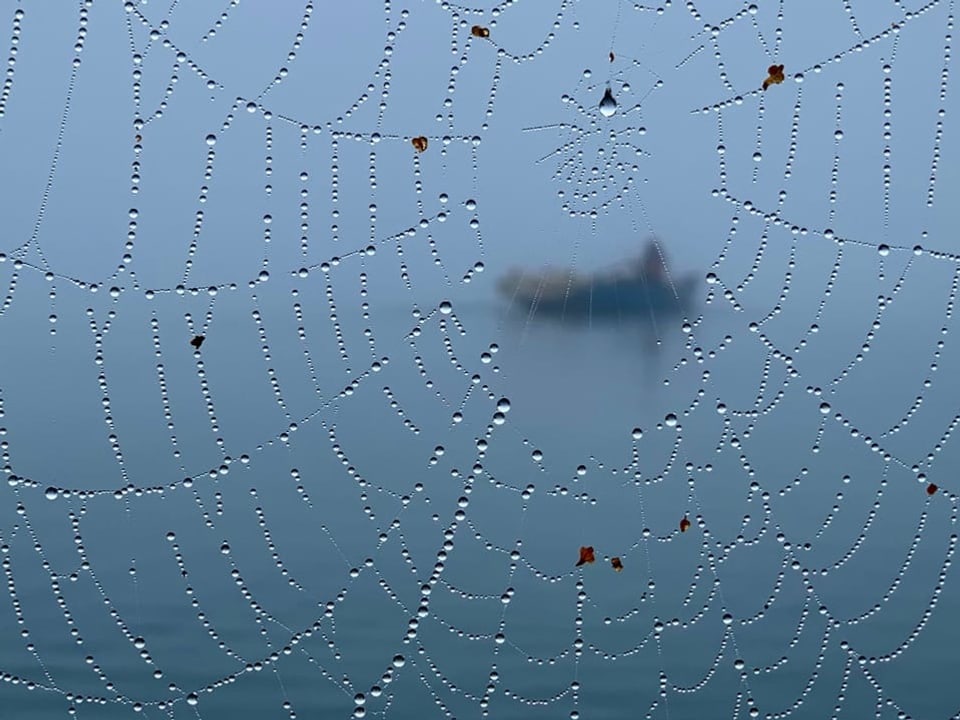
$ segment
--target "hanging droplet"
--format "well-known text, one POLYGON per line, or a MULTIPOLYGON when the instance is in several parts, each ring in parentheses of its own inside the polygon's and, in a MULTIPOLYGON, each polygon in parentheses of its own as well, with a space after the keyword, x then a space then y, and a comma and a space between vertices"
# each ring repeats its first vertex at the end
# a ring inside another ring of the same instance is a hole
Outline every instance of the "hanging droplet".
POLYGON ((617 104, 610 87, 607 87, 603 96, 599 104, 600 113, 605 117, 612 117, 616 111, 617 104))

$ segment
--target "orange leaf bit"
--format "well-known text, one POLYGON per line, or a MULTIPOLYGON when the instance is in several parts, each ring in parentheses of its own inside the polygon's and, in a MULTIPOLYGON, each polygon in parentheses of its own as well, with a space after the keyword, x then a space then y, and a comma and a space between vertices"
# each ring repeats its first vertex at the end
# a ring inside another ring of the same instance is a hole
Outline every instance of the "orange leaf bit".
POLYGON ((784 69, 784 65, 780 64, 781 65, 771 65, 768 69, 768 76, 764 81, 762 87, 764 91, 772 84, 779 84, 785 81, 784 69))
POLYGON ((928 495, 933 495, 937 492, 938 488, 937 484, 931 483, 927 486, 926 491, 928 495))
POLYGON ((619 557, 613 557, 611 560, 611 565, 613 569, 617 572, 621 572, 623 569, 623 565, 619 557))
POLYGON ((428 145, 428 139, 424 136, 420 136, 412 138, 411 142, 416 151, 422 153, 427 149, 428 145))
POLYGON ((474 37, 483 38, 489 38, 490 34, 490 30, 486 27, 478 25, 474 25, 471 29, 471 33, 474 37))
POLYGON ((593 546, 580 546, 579 559, 575 567, 579 567, 587 563, 591 563, 595 562, 594 550, 593 546))
POLYGON ((205 335, 196 335, 189 343, 196 349, 200 349, 201 346, 205 339, 205 335))
POLYGON ((691 523, 685 515, 681 520, 679 524, 680 531, 685 532, 691 527, 691 523))

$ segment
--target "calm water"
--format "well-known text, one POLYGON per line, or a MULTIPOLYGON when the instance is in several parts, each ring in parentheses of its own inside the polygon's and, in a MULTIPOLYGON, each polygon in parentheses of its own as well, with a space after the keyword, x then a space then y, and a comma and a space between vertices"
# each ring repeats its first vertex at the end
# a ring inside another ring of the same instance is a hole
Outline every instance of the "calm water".
POLYGON ((10 602, 0 602, 0 720, 309 718, 692 719, 960 718, 958 589, 955 568, 960 377, 955 346, 957 185, 953 0, 827 3, 619 2, 400 3, 81 2, 68 13, 21 1, 0 3, 6 63, 0 99, 0 152, 7 170, 0 251, 0 526, 0 567, 10 602), (572 324, 506 315, 492 288, 512 266, 608 270, 641 252, 648 233, 661 238, 677 274, 697 277, 702 303, 690 317, 572 324), (784 64, 783 82, 760 90, 771 63, 784 64), (616 98, 616 113, 599 112, 604 96, 616 98), (574 567, 589 546, 596 562, 574 567))
MULTIPOLYGON (((490 717, 641 717, 657 695, 661 670, 669 677, 668 703, 653 710, 654 718, 745 717, 748 694, 763 713, 782 711, 802 695, 798 717, 828 717, 845 681, 845 717, 872 714, 876 699, 863 678, 872 677, 914 717, 947 717, 956 710, 944 684, 955 668, 957 585, 951 573, 918 640, 892 662, 860 666, 855 656, 884 656, 905 641, 929 607, 954 526, 948 498, 928 495, 907 469, 881 458, 829 417, 817 454, 811 451, 824 415, 805 380, 843 368, 829 353, 813 358, 784 390, 784 368, 769 367, 767 388, 757 387, 764 355, 735 316, 710 307, 688 338, 678 319, 586 326, 506 319, 500 307, 478 305, 426 319, 414 349, 403 336, 416 322, 399 308, 372 315, 377 348, 342 361, 317 333, 314 387, 294 334, 289 303, 268 303, 271 362, 266 364, 248 308, 224 304, 202 352, 220 433, 212 432, 194 359, 180 329, 164 333, 164 302, 143 303, 161 316, 161 343, 177 440, 189 476, 232 458, 228 474, 147 496, 44 499, 43 488, 6 487, 2 506, 7 580, 19 604, 6 603, 0 615, 0 669, 22 680, 0 686, 0 717, 56 718, 75 706, 77 717, 285 717, 284 702, 300 717, 349 717, 361 692, 369 717, 416 718, 443 713, 475 718, 488 682, 490 717), (413 638, 404 641, 449 526, 454 541, 413 638), (299 425, 286 443, 263 444, 288 426, 266 368, 273 367, 284 405, 299 425), (735 414, 752 408, 757 397, 774 409, 756 421, 735 414), (597 563, 574 569, 580 545, 595 546, 597 563), (498 398, 510 399, 503 425, 492 421, 498 398), (71 695, 109 698, 105 706, 71 701, 71 695), (352 377, 362 377, 351 396, 335 398, 352 377), (735 448, 722 433, 728 418, 739 439, 735 448), (454 520, 459 498, 469 498, 461 523, 454 520), (377 373, 365 372, 382 355, 390 359, 377 373), (684 515, 694 523, 686 533, 676 532, 684 515), (622 558, 621 574, 608 566, 612 555, 622 558), (702 365, 695 357, 725 347, 702 365), (733 664, 745 661, 745 683, 733 664)), ((69 488, 114 489, 122 485, 96 392, 92 361, 65 373, 85 347, 65 332, 40 369, 60 407, 90 421, 74 434, 59 433, 63 415, 48 412, 29 386, 4 389, 13 461, 69 488)), ((124 469, 135 486, 177 483, 184 475, 173 456, 152 352, 141 331, 106 336, 111 410, 119 422, 124 469)), ((903 431, 933 432, 920 414, 903 431)))

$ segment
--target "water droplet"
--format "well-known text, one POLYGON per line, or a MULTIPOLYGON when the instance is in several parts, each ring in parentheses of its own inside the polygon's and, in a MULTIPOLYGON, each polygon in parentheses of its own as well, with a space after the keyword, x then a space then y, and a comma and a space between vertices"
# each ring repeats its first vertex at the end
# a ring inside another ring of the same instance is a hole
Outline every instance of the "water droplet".
POLYGON ((46 499, 51 500, 56 500, 59 496, 59 490, 54 487, 48 487, 45 492, 46 499))
POLYGON ((451 314, 452 310, 452 304, 448 301, 445 300, 440 303, 439 307, 440 313, 447 315, 451 314))
POLYGON ((607 87, 603 96, 599 104, 599 109, 602 116, 610 118, 616 111, 617 103, 613 96, 611 88, 607 87))
POLYGON ((405 659, 403 655, 399 655, 394 656, 393 661, 393 666, 397 668, 402 668, 405 664, 405 659))
POLYGON ((220 548, 220 552, 225 555, 226 555, 230 554, 231 550, 230 546, 228 543, 224 542, 221 546, 220 548))
POLYGON ((760 162, 762 159, 762 154, 758 151, 754 152, 752 157, 754 162, 760 162))
POLYGON ((877 249, 879 254, 884 257, 888 256, 890 252, 890 247, 886 244, 880 244, 877 249))
POLYGON ((670 413, 665 416, 665 421, 664 419, 665 424, 669 427, 676 427, 677 423, 677 417, 674 413, 670 413))
POLYGON ((192 706, 196 706, 199 700, 198 695, 192 692, 186 696, 186 701, 188 705, 192 706))
POLYGON ((216 135, 212 134, 210 134, 206 136, 206 144, 211 147, 215 145, 217 141, 216 135))
POLYGON ((831 406, 830 404, 826 402, 822 402, 819 409, 822 414, 828 414, 831 410, 831 406))

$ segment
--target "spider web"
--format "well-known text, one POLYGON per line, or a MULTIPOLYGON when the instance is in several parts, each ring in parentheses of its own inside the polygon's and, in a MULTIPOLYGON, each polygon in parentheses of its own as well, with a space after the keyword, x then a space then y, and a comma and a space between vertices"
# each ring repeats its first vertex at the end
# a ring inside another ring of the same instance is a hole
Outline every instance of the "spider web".
POLYGON ((960 697, 951 683, 957 634, 955 432, 960 420, 952 335, 958 286, 955 140, 949 131, 954 0, 805 3, 585 2, 421 3, 84 3, 54 15, 31 3, 4 2, 9 51, 0 102, 0 145, 8 169, 0 259, 0 464, 6 477, 0 509, 0 560, 9 600, 0 604, 0 717, 154 718, 333 717, 960 718, 960 697), (646 236, 670 259, 668 308, 629 317, 625 295, 611 316, 592 304, 585 320, 548 318, 545 263, 560 269, 561 293, 610 277, 646 236), (532 298, 495 296, 496 280, 514 266, 534 286, 532 298), (781 63, 785 78, 761 90, 769 66, 781 63), (681 303, 686 276, 697 276, 694 303, 681 303), (596 561, 575 567, 579 547, 593 547, 596 561), (608 88, 616 110, 599 112, 608 88))

